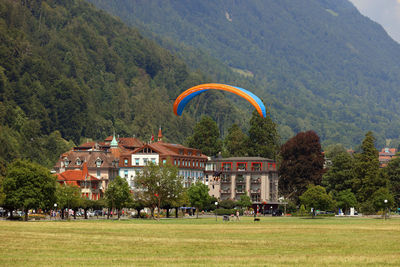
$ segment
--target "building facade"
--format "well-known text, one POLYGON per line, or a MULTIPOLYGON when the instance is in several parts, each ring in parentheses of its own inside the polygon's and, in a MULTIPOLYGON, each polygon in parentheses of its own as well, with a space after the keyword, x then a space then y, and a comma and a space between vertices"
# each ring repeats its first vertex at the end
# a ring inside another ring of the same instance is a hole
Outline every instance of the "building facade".
POLYGON ((396 157, 397 151, 397 149, 395 148, 383 148, 379 153, 379 159, 380 167, 386 167, 390 160, 396 157))
POLYGON ((102 186, 102 181, 94 176, 89 174, 89 173, 86 161, 82 165, 82 169, 70 169, 65 171, 61 173, 56 174, 57 178, 57 182, 63 185, 71 185, 79 187, 81 192, 81 196, 93 200, 97 200, 103 197, 104 193, 102 186))
POLYGON ((230 158, 215 158, 207 162, 205 172, 205 177, 210 190, 210 195, 215 197, 220 200, 239 200, 242 195, 248 195, 254 206, 265 208, 263 205, 274 205, 267 208, 273 207, 275 209, 278 204, 278 175, 275 161, 269 159, 258 157, 234 157, 230 158))
POLYGON ((166 143, 162 141, 162 134, 160 128, 158 135, 158 140, 157 142, 145 144, 133 151, 126 151, 120 154, 119 161, 119 175, 127 180, 132 189, 136 189, 135 182, 135 178, 148 163, 151 162, 155 164, 163 164, 170 163, 178 168, 178 174, 183 177, 184 187, 188 187, 193 183, 199 181, 204 182, 204 171, 207 160, 207 156, 203 155, 200 150, 183 146, 179 144, 166 143))
MULTIPOLYGON (((72 171, 83 171, 84 165, 87 170, 87 174, 91 177, 95 177, 97 180, 100 197, 103 197, 105 190, 107 187, 109 182, 118 175, 118 156, 119 150, 115 148, 104 150, 94 144, 89 149, 85 144, 82 146, 76 147, 69 151, 62 154, 53 169, 53 173, 60 174, 67 173, 64 175, 71 175, 72 171)), ((82 188, 83 183, 80 187, 82 188)))

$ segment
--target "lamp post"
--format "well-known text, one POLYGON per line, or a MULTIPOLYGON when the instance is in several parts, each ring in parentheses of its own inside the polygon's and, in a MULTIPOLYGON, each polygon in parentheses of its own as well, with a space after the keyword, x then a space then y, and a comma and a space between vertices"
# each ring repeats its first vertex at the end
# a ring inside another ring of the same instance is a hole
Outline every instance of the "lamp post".
POLYGON ((218 202, 217 201, 213 204, 215 204, 215 216, 217 222, 217 210, 218 202))
POLYGON ((270 213, 272 217, 272 212, 273 206, 270 206, 270 213))
POLYGON ((56 219, 57 205, 57 204, 58 203, 54 203, 54 208, 55 212, 54 210, 54 217, 56 221, 56 219))
POLYGON ((387 206, 388 200, 386 199, 384 200, 385 206, 385 214, 384 217, 386 221, 387 213, 387 206))

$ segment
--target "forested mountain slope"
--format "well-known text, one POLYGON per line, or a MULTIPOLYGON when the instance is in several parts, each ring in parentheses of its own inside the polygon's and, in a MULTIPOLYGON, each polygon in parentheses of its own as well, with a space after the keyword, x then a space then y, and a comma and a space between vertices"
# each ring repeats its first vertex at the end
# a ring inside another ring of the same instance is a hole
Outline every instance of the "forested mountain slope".
MULTIPOLYGON (((207 0, 196 1, 154 0, 139 1, 121 0, 112 1, 100 0, 89 0, 102 9, 122 18, 127 23, 139 27, 145 36, 151 36, 167 47, 181 54, 192 68, 204 62, 203 51, 236 71, 245 74, 245 82, 254 87, 254 91, 261 95, 268 104, 275 119, 281 126, 281 132, 287 135, 296 132, 311 129, 317 131, 325 144, 339 142, 351 147, 359 144, 366 131, 371 130, 375 132, 381 146, 386 138, 398 139, 400 131, 400 107, 399 103, 400 95, 400 46, 389 37, 381 26, 361 15, 351 3, 346 0, 331 1, 327 0, 253 0, 243 1, 223 0, 219 1, 207 0), (203 52, 190 53, 191 48, 196 48, 203 52)), ((233 81, 237 78, 227 78, 233 81)))
POLYGON ((135 136, 147 141, 161 125, 165 136, 174 142, 182 142, 190 135, 196 119, 192 114, 200 115, 206 113, 218 119, 222 127, 228 127, 234 122, 242 124, 240 110, 220 94, 205 94, 194 101, 184 116, 177 118, 172 111, 173 100, 182 90, 202 82, 206 82, 208 78, 199 72, 190 72, 183 61, 158 45, 104 12, 96 9, 89 3, 79 0, 16 1, 10 0, 2 0, 0 7, 0 167, 16 158, 28 158, 49 167, 59 155, 74 144, 78 144, 82 138, 101 139, 115 132, 122 136, 135 136), (222 113, 217 107, 224 106, 222 113))

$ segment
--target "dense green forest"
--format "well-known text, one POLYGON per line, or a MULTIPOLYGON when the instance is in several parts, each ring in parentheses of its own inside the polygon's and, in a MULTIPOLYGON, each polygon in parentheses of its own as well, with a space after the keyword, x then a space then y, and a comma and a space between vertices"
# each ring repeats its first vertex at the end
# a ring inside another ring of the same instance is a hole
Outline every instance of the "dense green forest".
POLYGON ((172 111, 173 101, 182 90, 212 79, 198 71, 191 71, 182 60, 154 42, 145 38, 136 30, 128 27, 117 19, 95 8, 89 3, 79 0, 17 1, 5 0, 0 2, 0 163, 4 170, 4 165, 16 158, 27 158, 48 167, 52 166, 60 154, 87 137, 98 141, 114 132, 122 136, 135 136, 147 141, 160 125, 168 141, 174 142, 183 142, 191 133, 197 118, 204 114, 208 114, 218 121, 221 129, 227 129, 233 123, 244 124, 243 110, 219 93, 204 94, 192 102, 182 117, 176 117, 172 111))
MULTIPOLYGON (((346 0, 331 1, 327 0, 301 0, 297 1, 285 0, 257 0, 239 1, 227 0, 215 1, 211 0, 193 1, 153 0, 141 1, 119 0, 115 1, 97 0, 88 0, 97 6, 119 17, 128 24, 138 27, 144 35, 155 40, 184 59, 191 68, 201 70, 218 82, 227 82, 248 88, 260 95, 268 105, 272 116, 279 125, 281 136, 288 138, 297 132, 313 129, 320 136, 323 144, 342 143, 347 147, 353 147, 360 143, 365 133, 370 130, 376 134, 378 147, 384 146, 387 139, 398 140, 400 129, 400 107, 397 103, 400 96, 400 46, 388 36, 381 26, 360 14, 354 6, 346 0)), ((399 141, 395 141, 391 143, 397 147, 399 141)))

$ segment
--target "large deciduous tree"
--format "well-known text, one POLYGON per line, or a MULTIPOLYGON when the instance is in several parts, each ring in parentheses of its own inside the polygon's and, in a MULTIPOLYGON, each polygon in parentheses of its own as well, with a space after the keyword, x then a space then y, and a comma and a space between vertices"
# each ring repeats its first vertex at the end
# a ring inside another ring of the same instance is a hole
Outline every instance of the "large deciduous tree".
POLYGON ((345 189, 347 190, 340 191, 335 198, 337 205, 338 208, 342 208, 344 214, 345 213, 352 207, 354 207, 357 205, 357 201, 355 196, 351 191, 351 189, 345 189))
POLYGON ((256 110, 252 112, 252 117, 250 121, 248 152, 249 156, 257 156, 274 159, 276 158, 276 155, 279 149, 279 141, 280 139, 277 130, 277 125, 272 120, 268 112, 265 118, 260 116, 256 110))
POLYGON ((220 133, 218 127, 215 121, 211 117, 207 116, 203 116, 200 121, 195 126, 193 135, 188 138, 187 141, 188 146, 199 149, 205 154, 209 156, 214 156, 218 154, 222 149, 222 142, 220 138, 220 133))
POLYGON ((3 187, 5 196, 4 203, 6 207, 12 210, 21 209, 25 212, 25 220, 28 220, 28 213, 29 209, 35 209, 39 208, 44 209, 51 208, 55 202, 56 178, 45 168, 37 164, 32 163, 25 160, 16 160, 8 167, 6 175, 3 182, 3 187))
POLYGON ((121 209, 125 207, 131 202, 132 198, 129 185, 126 180, 120 177, 121 176, 116 176, 111 182, 108 186, 108 187, 105 193, 105 198, 108 204, 108 205, 111 209, 116 208, 117 210, 118 216, 118 220, 120 217, 121 209))
POLYGON ((319 185, 321 182, 322 176, 324 172, 324 157, 321 150, 320 140, 317 134, 313 131, 309 131, 305 132, 301 132, 286 142, 281 148, 280 154, 281 160, 279 167, 279 174, 280 178, 279 183, 280 193, 284 195, 287 198, 291 199, 296 202, 298 202, 298 197, 304 193, 309 185, 319 185))
POLYGON ((197 219, 198 217, 199 209, 204 209, 207 205, 209 201, 210 196, 208 195, 209 190, 208 186, 200 182, 196 182, 195 184, 190 186, 187 193, 188 193, 189 200, 191 205, 196 208, 197 213, 197 219))
POLYGON ((155 164, 150 162, 142 171, 136 178, 137 187, 143 190, 143 196, 148 203, 148 205, 154 210, 157 206, 158 210, 158 220, 159 218, 160 210, 161 206, 169 203, 173 203, 178 201, 183 191, 183 181, 181 176, 178 176, 178 169, 174 166, 168 163, 161 166, 155 164))
POLYGON ((316 186, 311 185, 299 198, 301 203, 305 205, 309 211, 312 207, 314 211, 313 214, 313 218, 315 215, 315 210, 325 210, 333 208, 333 204, 334 204, 332 197, 326 193, 326 191, 324 187, 318 185, 316 186))
MULTIPOLYGON (((69 219, 69 209, 73 209, 76 210, 82 204, 82 200, 80 196, 80 188, 77 186, 65 184, 66 185, 57 184, 56 193, 57 207, 61 209, 61 218, 64 219, 64 210, 67 209, 68 211, 67 215, 69 219)), ((76 216, 76 213, 74 213, 74 216, 76 216)))

